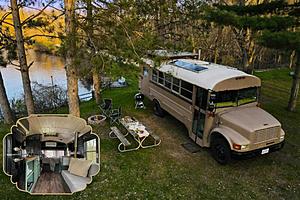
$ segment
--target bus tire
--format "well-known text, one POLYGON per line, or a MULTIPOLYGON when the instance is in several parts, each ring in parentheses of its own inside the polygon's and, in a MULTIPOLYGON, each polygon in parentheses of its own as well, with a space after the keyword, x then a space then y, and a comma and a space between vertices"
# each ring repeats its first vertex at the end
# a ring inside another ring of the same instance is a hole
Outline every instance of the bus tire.
POLYGON ((224 165, 229 163, 231 160, 231 150, 229 145, 226 139, 221 137, 217 137, 212 141, 211 148, 213 158, 220 164, 224 165))
POLYGON ((161 107, 158 101, 156 100, 154 100, 154 114, 160 117, 164 117, 164 111, 161 107))

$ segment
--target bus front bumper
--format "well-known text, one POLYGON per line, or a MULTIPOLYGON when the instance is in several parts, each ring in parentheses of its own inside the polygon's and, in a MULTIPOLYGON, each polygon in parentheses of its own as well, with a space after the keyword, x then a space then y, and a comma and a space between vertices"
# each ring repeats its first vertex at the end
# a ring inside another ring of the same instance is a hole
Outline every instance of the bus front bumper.
POLYGON ((282 142, 269 146, 258 149, 253 150, 251 151, 243 152, 239 152, 232 150, 231 152, 233 157, 242 157, 255 156, 267 154, 272 152, 280 150, 282 148, 283 148, 285 141, 283 140, 282 142))

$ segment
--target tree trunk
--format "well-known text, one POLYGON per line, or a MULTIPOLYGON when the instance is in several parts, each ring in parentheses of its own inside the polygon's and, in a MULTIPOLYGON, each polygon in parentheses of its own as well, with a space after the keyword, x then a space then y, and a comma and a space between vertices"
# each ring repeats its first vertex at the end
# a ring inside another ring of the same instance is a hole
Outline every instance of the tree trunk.
POLYGON ((69 113, 75 116, 80 116, 79 102, 78 91, 78 80, 77 73, 76 69, 74 65, 74 61, 76 48, 75 31, 76 31, 74 22, 75 18, 75 0, 66 0, 64 1, 65 9, 65 16, 66 38, 67 42, 66 61, 66 67, 67 83, 68 103, 69 109, 69 113))
POLYGON ((255 46, 254 42, 252 38, 252 34, 250 29, 248 27, 246 31, 244 38, 245 36, 243 47, 242 49, 243 53, 243 71, 245 71, 247 73, 252 74, 253 72, 253 62, 255 55, 255 46))
POLYGON ((217 63, 219 55, 218 49, 219 45, 218 45, 220 37, 222 37, 223 28, 219 27, 217 27, 217 35, 214 42, 214 47, 215 45, 214 52, 214 63, 217 63))
POLYGON ((299 91, 300 79, 300 51, 299 51, 297 52, 296 53, 296 60, 297 58, 294 74, 292 84, 291 92, 289 101, 288 106, 288 110, 291 111, 295 111, 297 102, 298 95, 299 91))
MULTIPOLYGON (((88 28, 87 32, 88 38, 88 43, 87 41, 88 46, 90 46, 93 53, 92 54, 94 55, 96 51, 95 47, 93 43, 93 34, 94 30, 93 19, 93 11, 92 0, 87 0, 87 18, 88 28)), ((93 86, 94 90, 95 100, 97 104, 100 104, 101 94, 100 95, 101 89, 101 80, 100 75, 98 69, 97 71, 98 66, 92 66, 92 74, 93 86)))
POLYGON ((7 124, 11 124, 14 122, 14 118, 15 119, 11 109, 10 106, 6 93, 2 76, 1 71, 0 72, 0 104, 4 119, 4 122, 7 124))
POLYGON ((282 54, 281 56, 280 52, 277 58, 277 63, 280 67, 282 60, 282 54))
POLYGON ((295 56, 296 52, 297 51, 293 50, 290 56, 290 59, 289 68, 292 69, 295 63, 295 56))
POLYGON ((215 48, 214 53, 214 63, 217 63, 218 59, 218 54, 219 56, 218 50, 219 49, 215 48))
POLYGON ((28 115, 33 114, 34 112, 34 103, 32 93, 31 84, 29 74, 29 68, 27 64, 27 62, 24 44, 24 40, 22 30, 22 26, 20 21, 19 10, 17 4, 17 0, 11 0, 11 5, 13 20, 14 27, 17 45, 18 60, 19 60, 21 74, 25 99, 26 106, 28 115))
POLYGON ((246 72, 250 74, 253 74, 254 67, 253 63, 254 65, 254 63, 256 52, 254 40, 252 39, 250 42, 248 52, 249 58, 247 62, 247 65, 246 72))
POLYGON ((93 70, 93 84, 94 90, 95 100, 97 104, 100 104, 101 98, 101 80, 100 75, 97 70, 93 70))

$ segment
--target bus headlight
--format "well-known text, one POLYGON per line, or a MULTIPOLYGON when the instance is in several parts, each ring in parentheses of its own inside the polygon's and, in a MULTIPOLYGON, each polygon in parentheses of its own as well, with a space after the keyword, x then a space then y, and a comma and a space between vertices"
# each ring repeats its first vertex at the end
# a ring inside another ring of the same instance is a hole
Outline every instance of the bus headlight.
POLYGON ((243 150, 248 148, 248 145, 241 145, 233 143, 233 148, 237 150, 243 150))
POLYGON ((283 129, 281 129, 280 138, 280 142, 284 140, 285 136, 285 131, 284 133, 283 129))

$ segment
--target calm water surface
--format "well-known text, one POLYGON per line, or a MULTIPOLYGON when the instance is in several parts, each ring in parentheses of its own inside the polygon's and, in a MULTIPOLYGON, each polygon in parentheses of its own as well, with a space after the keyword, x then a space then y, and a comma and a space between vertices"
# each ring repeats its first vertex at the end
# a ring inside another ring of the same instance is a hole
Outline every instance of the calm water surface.
MULTIPOLYGON (((67 89, 67 84, 66 73, 64 67, 64 59, 56 56, 44 54, 42 53, 38 53, 30 49, 27 53, 27 59, 30 64, 32 60, 34 63, 30 68, 30 74, 31 82, 37 82, 44 85, 51 85, 51 77, 52 75, 54 84, 58 85, 66 89, 67 89)), ((22 96, 23 92, 21 76, 20 71, 16 70, 14 66, 10 65, 5 68, 0 68, 3 77, 6 90, 9 99, 18 98, 22 96)), ((85 93, 89 92, 90 90, 89 86, 84 86, 80 80, 79 82, 79 95, 85 93)))

